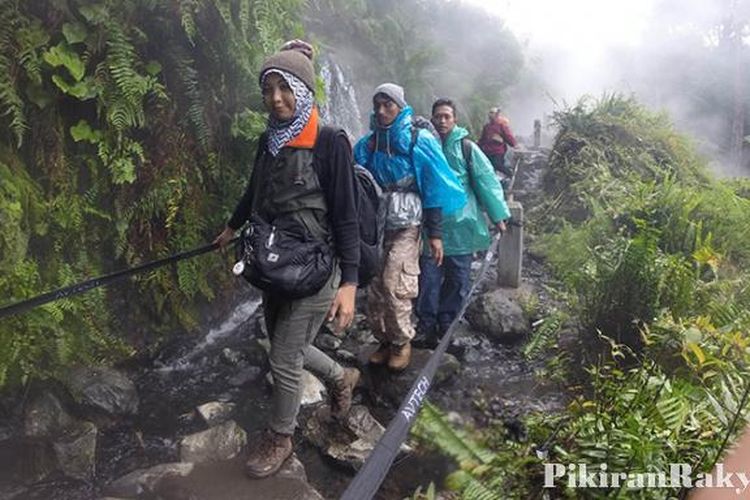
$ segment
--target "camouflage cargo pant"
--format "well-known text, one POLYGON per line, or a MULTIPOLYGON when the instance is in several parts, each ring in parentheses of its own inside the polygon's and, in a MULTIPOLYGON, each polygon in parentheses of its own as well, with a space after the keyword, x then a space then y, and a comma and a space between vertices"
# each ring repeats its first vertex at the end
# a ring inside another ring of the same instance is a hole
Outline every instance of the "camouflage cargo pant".
POLYGON ((384 246, 384 259, 382 272, 373 280, 368 290, 368 313, 370 326, 375 337, 382 342, 388 342, 400 345, 410 341, 414 336, 415 331, 411 319, 412 301, 418 294, 420 227, 410 227, 408 228, 386 232, 384 246))

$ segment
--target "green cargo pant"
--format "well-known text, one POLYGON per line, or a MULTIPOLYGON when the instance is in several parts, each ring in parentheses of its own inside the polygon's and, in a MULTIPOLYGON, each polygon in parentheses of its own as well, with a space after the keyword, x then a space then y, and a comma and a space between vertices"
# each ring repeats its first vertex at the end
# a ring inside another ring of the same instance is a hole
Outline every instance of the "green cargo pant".
POLYGON ((290 300, 265 294, 263 298, 265 320, 271 343, 270 362, 274 384, 272 402, 272 410, 269 427, 277 433, 290 435, 294 433, 301 398, 300 383, 303 367, 313 372, 327 382, 339 379, 343 376, 343 368, 336 362, 311 344, 324 321, 337 291, 340 279, 340 270, 336 264, 329 280, 317 294, 300 299, 290 300))

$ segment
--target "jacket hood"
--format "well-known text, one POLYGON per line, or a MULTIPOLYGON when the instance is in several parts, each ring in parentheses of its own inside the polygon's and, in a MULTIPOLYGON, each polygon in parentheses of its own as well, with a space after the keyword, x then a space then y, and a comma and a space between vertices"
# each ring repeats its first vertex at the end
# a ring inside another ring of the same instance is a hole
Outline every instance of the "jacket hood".
POLYGON ((456 142, 460 141, 469 135, 468 130, 460 126, 456 125, 451 131, 448 135, 443 141, 446 146, 449 146, 456 142))
POLYGON ((386 151, 389 155, 395 152, 405 153, 408 151, 411 140, 411 128, 413 113, 412 107, 407 105, 399 113, 394 120, 389 126, 385 127, 378 125, 376 116, 373 111, 370 116, 370 129, 375 136, 376 150, 378 145, 384 143, 386 151))

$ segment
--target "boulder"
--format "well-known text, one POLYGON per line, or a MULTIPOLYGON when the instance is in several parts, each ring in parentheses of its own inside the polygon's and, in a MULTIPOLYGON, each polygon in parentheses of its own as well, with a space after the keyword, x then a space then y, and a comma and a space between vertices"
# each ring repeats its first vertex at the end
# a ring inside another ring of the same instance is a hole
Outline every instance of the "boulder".
MULTIPOLYGON (((307 370, 303 370, 301 382, 301 405, 304 406, 318 403, 324 400, 323 396, 326 392, 326 387, 320 380, 307 370)), ((272 375, 269 371, 266 378, 271 385, 274 383, 272 375)))
POLYGON ((95 408, 111 416, 128 415, 133 415, 137 414, 139 402, 137 391, 132 381, 119 371, 104 367, 79 367, 73 369, 64 382, 73 397, 78 404, 95 408))
POLYGON ((7 500, 20 500, 24 498, 28 498, 27 494, 27 488, 19 485, 11 484, 0 484, 0 498, 7 500))
MULTIPOLYGON (((302 435, 326 455, 332 458, 337 462, 357 470, 362 466, 384 432, 384 428, 370 413, 366 406, 354 405, 344 420, 333 419, 328 408, 324 406, 317 409, 305 422, 302 435)), ((404 445, 401 449, 408 450, 404 445)))
POLYGON ((231 420, 222 424, 204 431, 189 435, 182 439, 180 445, 180 461, 196 463, 212 462, 230 459, 239 454, 247 441, 247 436, 244 430, 231 420))
POLYGON ((484 334, 491 340, 502 343, 514 343, 521 340, 530 333, 531 329, 528 321, 520 305, 503 289, 498 289, 479 296, 471 303, 466 312, 466 318, 474 329, 484 334))
POLYGON ((355 363, 357 360, 357 356, 353 353, 347 350, 343 349, 338 349, 335 353, 336 358, 342 361, 349 363, 355 363))
POLYGON ((245 362, 244 354, 240 351, 234 350, 228 347, 224 347, 221 352, 221 360, 226 364, 230 366, 237 366, 245 362))
POLYGON ((342 339, 339 338, 330 333, 324 332, 320 332, 316 337, 314 342, 317 347, 324 350, 334 351, 340 347, 342 343, 342 339))
POLYGON ((249 480, 244 473, 244 457, 236 457, 232 460, 216 463, 197 464, 192 472, 184 477, 166 478, 155 487, 157 497, 163 500, 230 500, 247 499, 282 500, 322 500, 323 498, 307 481, 304 467, 293 453, 277 473, 267 478, 249 480))
POLYGON ((115 480, 104 489, 104 494, 113 497, 136 497, 145 493, 152 493, 159 482, 166 478, 187 476, 194 469, 194 464, 181 462, 179 463, 170 463, 160 464, 147 469, 139 469, 132 472, 115 480))
POLYGON ((94 478, 96 458, 96 447, 98 431, 96 426, 90 422, 80 422, 66 429, 66 432, 53 442, 53 447, 61 472, 67 477, 87 482, 91 482, 94 478))
POLYGON ((26 436, 30 437, 41 438, 54 436, 61 432, 61 430, 73 424, 74 420, 65 410, 57 397, 48 391, 44 391, 31 399, 24 409, 24 431, 26 436))
POLYGON ((262 369, 256 366, 249 366, 244 368, 243 368, 228 380, 229 385, 233 387, 240 387, 250 383, 256 380, 260 376, 262 369))
POLYGON ((236 405, 232 403, 211 402, 201 405, 196 408, 197 412, 210 427, 215 426, 227 420, 234 410, 236 405))

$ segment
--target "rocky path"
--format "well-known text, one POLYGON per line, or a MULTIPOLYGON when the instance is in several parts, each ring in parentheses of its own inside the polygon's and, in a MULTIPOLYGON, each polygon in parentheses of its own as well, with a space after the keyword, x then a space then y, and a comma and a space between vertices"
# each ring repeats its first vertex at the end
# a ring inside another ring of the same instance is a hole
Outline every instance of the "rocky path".
MULTIPOLYGON (((249 289, 231 316, 199 340, 181 338, 141 366, 118 370, 88 369, 71 372, 66 385, 33 388, 28 394, 0 403, 0 499, 134 498, 155 499, 292 499, 337 498, 360 467, 432 351, 415 349, 412 365, 400 375, 366 365, 365 360, 376 345, 361 314, 353 330, 342 340, 322 331, 315 343, 345 364, 360 367, 364 375, 356 393, 355 406, 344 426, 332 423, 327 413, 325 386, 311 374, 306 375, 300 427, 295 438, 295 455, 276 477, 260 481, 249 481, 241 471, 246 444, 267 419, 270 397, 264 328, 257 295, 249 289)), ((548 299, 541 286, 546 278, 540 264, 526 255, 522 287, 516 290, 494 289, 490 275, 457 331, 452 352, 444 357, 429 397, 455 421, 480 427, 500 418, 521 440, 523 431, 518 418, 531 411, 553 411, 565 404, 565 392, 551 381, 541 381, 534 374, 545 361, 526 362, 520 348, 535 320, 523 306, 531 300, 542 311, 548 299)), ((402 450, 377 497, 401 499, 432 480, 439 483, 452 467, 449 460, 409 442, 402 450)), ((543 159, 535 153, 525 155, 517 188, 517 200, 534 193, 543 159)))

